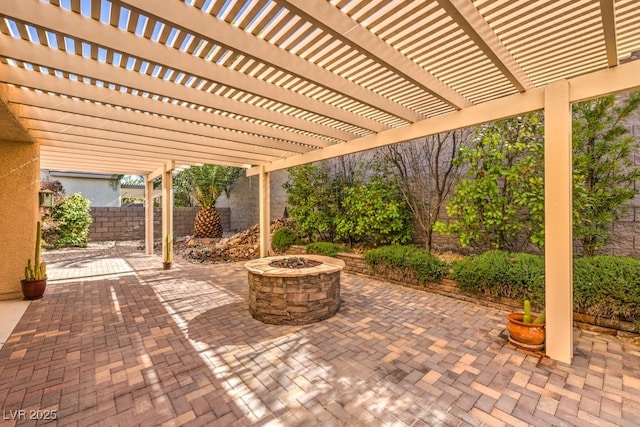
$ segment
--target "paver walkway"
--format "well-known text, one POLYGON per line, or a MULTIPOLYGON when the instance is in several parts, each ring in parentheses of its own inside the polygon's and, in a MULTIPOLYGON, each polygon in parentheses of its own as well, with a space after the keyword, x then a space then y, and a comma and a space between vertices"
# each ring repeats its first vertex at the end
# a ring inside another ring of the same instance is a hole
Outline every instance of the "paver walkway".
POLYGON ((338 314, 323 322, 305 326, 267 326, 251 318, 248 312, 246 274, 241 263, 201 266, 182 264, 163 272, 159 257, 131 254, 111 257, 81 257, 49 265, 50 279, 45 299, 33 302, 0 353, 0 425, 224 425, 347 426, 410 425, 612 425, 633 426, 640 420, 640 348, 608 336, 577 330, 575 359, 571 366, 521 353, 505 341, 503 311, 358 276, 343 274, 342 305, 338 314), (56 420, 33 420, 47 416, 56 420))

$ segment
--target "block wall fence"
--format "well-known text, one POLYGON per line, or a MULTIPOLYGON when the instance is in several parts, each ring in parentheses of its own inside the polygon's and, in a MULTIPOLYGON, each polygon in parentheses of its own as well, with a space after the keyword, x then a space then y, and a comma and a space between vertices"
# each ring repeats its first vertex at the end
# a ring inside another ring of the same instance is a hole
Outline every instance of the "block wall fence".
MULTIPOLYGON (((89 232, 89 241, 97 241, 114 240, 118 241, 127 240, 143 240, 145 229, 145 216, 144 207, 95 207, 90 209, 93 220, 89 232)), ((180 237, 193 234, 194 221, 198 208, 194 207, 174 208, 174 237, 180 237)), ((154 208, 154 238, 161 238, 161 208, 154 208)), ((230 208, 218 208, 222 218, 223 230, 228 231, 230 222, 230 208)))

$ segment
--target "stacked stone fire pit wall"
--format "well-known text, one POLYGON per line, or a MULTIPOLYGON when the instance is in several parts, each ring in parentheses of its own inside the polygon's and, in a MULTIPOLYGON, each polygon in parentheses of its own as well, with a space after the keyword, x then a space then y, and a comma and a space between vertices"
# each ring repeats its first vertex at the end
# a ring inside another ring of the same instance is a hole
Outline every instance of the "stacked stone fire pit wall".
POLYGON ((287 258, 282 256, 263 258, 247 262, 245 266, 248 271, 249 293, 249 311, 255 319, 268 324, 293 325, 301 325, 317 322, 333 316, 338 310, 340 303, 340 275, 345 262, 334 258, 316 255, 307 255, 303 257, 323 263, 317 266, 305 268, 285 268, 273 267, 269 265, 272 261, 287 258))

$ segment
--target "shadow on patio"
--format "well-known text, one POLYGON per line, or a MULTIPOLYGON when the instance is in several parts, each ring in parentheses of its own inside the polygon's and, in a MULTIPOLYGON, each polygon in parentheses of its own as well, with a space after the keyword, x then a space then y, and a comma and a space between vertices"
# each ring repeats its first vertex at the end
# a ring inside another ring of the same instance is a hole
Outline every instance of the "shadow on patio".
POLYGON ((198 266, 178 263, 175 269, 163 271, 158 257, 129 254, 120 256, 61 260, 50 265, 51 274, 45 299, 33 302, 0 352, 0 425, 32 424, 31 415, 55 414, 58 425, 162 425, 482 425, 635 425, 640 414, 640 348, 617 339, 577 329, 575 358, 571 366, 521 353, 506 342, 503 311, 343 273, 341 310, 333 318, 308 326, 272 326, 255 321, 248 313, 246 274, 241 263, 198 266))

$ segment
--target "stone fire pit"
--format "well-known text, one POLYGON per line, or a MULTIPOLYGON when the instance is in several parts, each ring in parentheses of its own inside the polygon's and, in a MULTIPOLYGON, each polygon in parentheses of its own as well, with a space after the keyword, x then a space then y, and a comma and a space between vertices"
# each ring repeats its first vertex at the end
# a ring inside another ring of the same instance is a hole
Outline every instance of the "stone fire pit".
POLYGON ((246 262, 245 267, 248 271, 249 293, 249 311, 254 318, 266 324, 297 325, 313 323, 326 319, 334 315, 338 310, 340 302, 340 274, 345 264, 342 260, 318 255, 302 255, 298 256, 279 256, 262 258, 246 262), (321 263, 311 267, 305 267, 302 260, 311 260, 321 263), (294 266, 293 268, 272 266, 275 260, 277 264, 294 266), (291 258, 300 258, 301 260, 291 260, 291 258))

